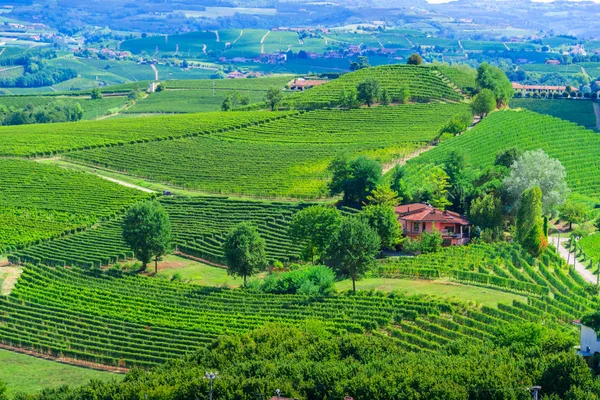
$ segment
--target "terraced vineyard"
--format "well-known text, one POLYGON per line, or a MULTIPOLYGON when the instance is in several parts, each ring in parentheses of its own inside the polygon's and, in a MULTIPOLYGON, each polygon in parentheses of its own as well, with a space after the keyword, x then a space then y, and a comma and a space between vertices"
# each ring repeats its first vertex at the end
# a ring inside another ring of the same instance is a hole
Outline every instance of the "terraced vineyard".
POLYGON ((587 296, 580 278, 551 253, 547 252, 536 266, 518 247, 508 245, 501 247, 487 245, 448 250, 433 256, 420 256, 414 259, 385 265, 383 269, 390 275, 431 276, 452 269, 465 274, 458 280, 519 291, 528 295, 527 303, 515 300, 512 305, 499 304, 498 308, 470 306, 423 297, 379 296, 364 294, 311 298, 299 295, 271 295, 238 290, 215 289, 132 276, 117 278, 90 273, 79 269, 50 268, 28 265, 11 296, 0 299, 0 339, 2 343, 53 355, 81 359, 114 366, 153 366, 211 343, 218 335, 245 332, 272 321, 295 325, 303 324, 309 319, 322 321, 330 331, 370 332, 390 335, 397 344, 409 351, 435 351, 458 339, 481 341, 493 337, 504 324, 529 322, 566 323, 595 306, 587 296), (493 276, 525 285, 520 288, 509 288, 489 282, 493 276), (544 290, 531 290, 537 286, 544 290))
POLYGON ((24 160, 4 159, 0 164, 0 194, 2 201, 0 208, 0 253, 32 243, 61 235, 66 231, 73 231, 111 217, 122 211, 135 202, 150 197, 144 193, 118 185, 88 174, 66 170, 58 167, 24 160))
POLYGON ((513 108, 521 107, 531 111, 552 116, 576 123, 588 129, 596 130, 596 118, 592 102, 588 100, 552 99, 537 99, 515 98, 511 100, 510 105, 513 108))
POLYGON ((268 77, 239 79, 224 79, 202 80, 169 80, 164 82, 166 90, 173 89, 196 90, 212 90, 213 88, 217 91, 255 91, 266 92, 269 88, 274 87, 282 88, 293 79, 293 75, 276 75, 268 77))
POLYGON ((401 88, 408 88, 411 100, 416 101, 426 101, 443 100, 458 101, 462 100, 463 96, 449 79, 443 76, 437 69, 423 66, 399 65, 385 65, 387 66, 374 67, 347 74, 324 85, 315 87, 305 92, 293 94, 287 97, 286 101, 291 102, 298 108, 321 108, 334 105, 338 102, 343 91, 355 89, 358 84, 370 78, 375 79, 379 82, 381 89, 387 89, 391 98, 398 96, 401 88))
POLYGON ((492 113, 473 129, 456 138, 442 143, 436 148, 409 162, 410 169, 423 164, 434 164, 442 162, 450 151, 458 151, 464 154, 471 166, 483 168, 492 164, 497 153, 508 148, 515 147, 522 151, 542 149, 551 157, 559 159, 567 170, 567 182, 571 190, 597 200, 600 192, 600 135, 573 123, 528 111, 503 111, 492 113))
MULTIPOLYGON (((300 246, 290 240, 287 232, 289 223, 296 212, 307 204, 258 202, 215 197, 199 197, 197 198, 161 198, 161 202, 169 214, 178 250, 186 254, 224 264, 222 245, 225 236, 231 228, 239 222, 250 221, 256 225, 259 232, 266 242, 266 252, 269 260, 286 260, 298 258, 300 246)), ((75 266, 86 268, 110 265, 134 257, 122 238, 121 218, 117 218, 96 228, 26 248, 11 255, 9 259, 15 263, 40 263, 52 266, 75 266)))
POLYGON ((372 109, 315 111, 306 113, 237 131, 228 131, 187 139, 115 147, 70 153, 67 157, 72 160, 124 172, 156 181, 217 194, 243 194, 265 197, 315 198, 326 196, 327 166, 337 153, 364 154, 384 163, 403 157, 438 136, 440 130, 452 116, 467 110, 466 104, 443 104, 437 103, 395 106, 372 109))
POLYGON ((245 127, 288 116, 294 113, 283 113, 249 112, 240 113, 233 112, 229 113, 204 113, 195 115, 139 118, 120 120, 106 120, 89 122, 44 124, 21 126, 0 127, 0 156, 47 156, 68 151, 88 149, 96 147, 111 146, 118 146, 129 143, 147 142, 154 140, 194 136, 230 129, 245 127))

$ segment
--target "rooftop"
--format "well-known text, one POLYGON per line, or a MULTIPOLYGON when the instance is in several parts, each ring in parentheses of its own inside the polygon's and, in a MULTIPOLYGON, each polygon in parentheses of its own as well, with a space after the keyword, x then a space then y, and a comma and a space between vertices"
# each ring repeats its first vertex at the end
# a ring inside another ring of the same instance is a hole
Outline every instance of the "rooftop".
POLYGON ((425 203, 412 203, 414 204, 403 205, 395 207, 396 214, 398 214, 400 219, 412 222, 439 222, 453 224, 457 224, 465 226, 471 225, 469 221, 464 216, 452 211, 444 211, 437 209, 430 205, 425 203))

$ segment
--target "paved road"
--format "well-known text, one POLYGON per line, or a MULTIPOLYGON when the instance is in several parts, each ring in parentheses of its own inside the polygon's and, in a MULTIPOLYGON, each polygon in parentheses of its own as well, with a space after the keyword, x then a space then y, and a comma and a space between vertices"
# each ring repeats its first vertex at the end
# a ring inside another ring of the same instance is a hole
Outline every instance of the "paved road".
MULTIPOLYGON (((558 244, 558 237, 554 238, 549 238, 550 243, 554 245, 558 250, 561 256, 565 261, 569 260, 569 264, 573 266, 573 253, 569 258, 569 251, 562 245, 570 239, 568 238, 560 238, 560 244, 558 244)), ((575 260, 575 270, 587 281, 596 285, 597 281, 597 277, 591 272, 582 264, 577 260, 575 260)))

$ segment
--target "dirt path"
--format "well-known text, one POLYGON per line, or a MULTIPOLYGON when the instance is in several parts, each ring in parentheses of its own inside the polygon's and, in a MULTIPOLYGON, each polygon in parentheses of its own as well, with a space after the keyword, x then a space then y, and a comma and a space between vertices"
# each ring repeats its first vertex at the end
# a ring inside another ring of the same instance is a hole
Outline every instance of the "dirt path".
POLYGON ((150 189, 139 186, 123 181, 113 178, 105 176, 98 174, 95 175, 101 178, 121 185, 127 187, 139 190, 148 193, 156 193, 156 192, 150 189))
POLYGON ((267 37, 271 32, 270 29, 261 39, 260 44, 264 44, 264 42, 267 37))
POLYGON ((510 51, 510 49, 506 43, 504 41, 503 43, 504 47, 509 51, 510 51))
POLYGON ((458 40, 458 43, 460 48, 463 52, 465 51, 463 46, 460 40, 458 40))
POLYGON ((159 79, 159 72, 155 65, 154 64, 150 64, 151 67, 154 72, 155 76, 155 81, 158 81, 159 79))
POLYGON ((587 281, 596 285, 597 281, 597 277, 575 258, 573 254, 569 255, 569 251, 564 246, 565 242, 569 241, 569 237, 560 238, 560 242, 557 236, 556 238, 549 238, 549 242, 555 246, 558 250, 562 258, 566 261, 568 260, 570 265, 574 265, 576 271, 587 281))
POLYGON ((207 54, 207 45, 205 44, 203 44, 203 48, 202 50, 204 54, 207 54))
MULTIPOLYGON (((0 69, 0 72, 3 72, 8 71, 14 69, 21 68, 21 66, 12 66, 14 67, 9 67, 0 69)), ((0 53, 0 57, 3 52, 4 52, 4 48, 2 51, 2 53, 0 53)))
POLYGON ((0 289, 0 295, 6 296, 10 294, 14 288, 15 285, 23 271, 22 268, 17 267, 3 266, 0 270, 0 278, 3 279, 0 289))
POLYGON ((244 31, 243 28, 240 32, 240 35, 231 43, 234 44, 243 36, 244 31))
POLYGON ((215 30, 214 32, 216 36, 216 42, 220 42, 220 38, 218 30, 215 30))
POLYGON ((428 151, 436 146, 431 145, 427 145, 427 146, 420 148, 414 152, 402 158, 383 165, 383 174, 385 174, 391 170, 397 165, 401 166, 406 164, 408 160, 415 158, 428 151))
POLYGON ((596 118, 596 126, 600 131, 600 104, 595 102, 592 102, 596 118))

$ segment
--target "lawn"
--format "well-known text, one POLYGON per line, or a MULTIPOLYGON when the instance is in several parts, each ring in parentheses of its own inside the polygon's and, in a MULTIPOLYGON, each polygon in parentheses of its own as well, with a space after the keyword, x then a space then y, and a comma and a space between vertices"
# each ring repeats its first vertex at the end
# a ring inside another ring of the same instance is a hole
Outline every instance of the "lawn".
POLYGON ((121 375, 68 365, 31 356, 0 349, 0 379, 8 386, 8 395, 11 396, 19 392, 33 393, 46 388, 55 388, 64 385, 80 385, 85 383, 92 379, 107 381, 113 379, 120 379, 121 375))
MULTIPOLYGON (((385 278, 366 278, 356 283, 357 290, 370 290, 374 289, 388 292, 396 290, 404 293, 410 295, 422 294, 443 297, 451 300, 468 301, 472 301, 489 306, 497 306, 498 303, 511 304, 513 300, 518 300, 526 302, 526 297, 484 287, 468 286, 452 282, 445 279, 433 280, 401 279, 385 278)), ((352 280, 345 280, 336 283, 336 289, 342 291, 352 289, 352 280)))
POLYGON ((229 276, 226 269, 216 267, 178 256, 171 255, 165 257, 159 265, 159 272, 157 276, 171 279, 176 272, 184 281, 205 286, 224 287, 234 288, 239 286, 244 282, 242 278, 229 276))
MULTIPOLYGON (((431 280, 372 278, 367 278, 357 282, 357 290, 378 290, 389 292, 396 290, 411 295, 423 294, 443 297, 451 300, 470 301, 489 306, 497 306, 498 303, 511 304, 514 299, 526 302, 526 297, 488 288, 473 286, 468 286, 452 282, 445 279, 431 280)), ((216 267, 177 256, 171 255, 166 257, 159 265, 158 277, 170 279, 177 272, 184 281, 205 286, 237 288, 242 284, 242 279, 229 276, 226 269, 216 267)), ((335 286, 337 290, 344 291, 352 288, 352 283, 350 279, 337 282, 335 286)), ((252 279, 262 279, 266 273, 262 273, 253 277, 252 279)))

